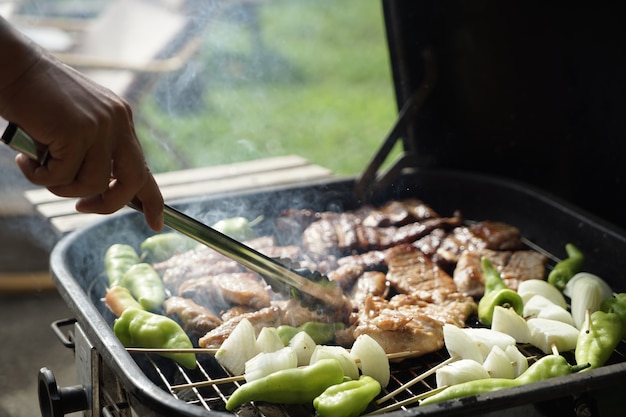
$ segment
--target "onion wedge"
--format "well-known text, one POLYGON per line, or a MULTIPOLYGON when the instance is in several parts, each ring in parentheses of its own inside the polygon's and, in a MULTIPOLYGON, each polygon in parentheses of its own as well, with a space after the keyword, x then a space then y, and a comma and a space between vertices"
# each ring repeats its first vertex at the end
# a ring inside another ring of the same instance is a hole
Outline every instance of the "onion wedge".
POLYGON ((494 311, 491 328, 493 330, 507 334, 514 338, 516 343, 528 343, 531 339, 530 331, 526 321, 523 317, 516 313, 514 309, 502 307, 503 306, 495 306, 494 311))
POLYGON ((467 359, 461 359, 437 369, 436 374, 436 381, 437 387, 448 386, 454 385, 474 380, 485 379, 491 378, 486 369, 479 363, 473 360, 467 359))
POLYGON ((252 358, 257 354, 256 345, 256 334, 253 325, 244 317, 236 326, 215 354, 215 360, 221 365, 234 375, 243 375, 245 371, 245 362, 252 358))
POLYGON ((367 334, 361 334, 356 339, 350 351, 350 356, 357 362, 362 374, 369 376, 376 380, 384 387, 388 385, 390 378, 390 371, 389 360, 384 350, 377 341, 367 334))

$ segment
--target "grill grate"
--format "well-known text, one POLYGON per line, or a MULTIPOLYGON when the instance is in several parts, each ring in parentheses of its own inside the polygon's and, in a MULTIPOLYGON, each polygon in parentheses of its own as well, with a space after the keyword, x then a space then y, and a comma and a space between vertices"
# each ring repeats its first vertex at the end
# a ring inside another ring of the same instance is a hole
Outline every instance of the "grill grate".
MULTIPOLYGON (((188 370, 172 361, 153 354, 154 350, 129 347, 128 351, 152 382, 160 387, 178 400, 201 407, 210 412, 226 412, 225 405, 228 398, 244 381, 242 377, 234 377, 218 363, 208 349, 196 349, 198 361, 196 370, 188 370)), ((376 415, 401 409, 406 410, 418 406, 418 401, 436 388, 435 369, 450 359, 449 355, 445 349, 416 358, 405 359, 401 362, 391 362, 391 377, 388 386, 383 388, 378 398, 386 401, 377 400, 364 414, 376 415)), ((263 403, 249 404, 240 407, 235 415, 248 417, 315 416, 315 412, 311 405, 282 405, 263 403)), ((545 355, 541 350, 529 344, 517 344, 518 348, 528 360, 530 365, 545 355)), ((622 340, 607 364, 626 362, 626 341, 622 340)), ((524 239, 524 243, 530 248, 546 255, 551 260, 547 266, 549 270, 559 261, 557 257, 530 241, 524 239)), ((575 363, 573 352, 562 352, 570 363, 575 363)), ((468 327, 481 327, 480 322, 467 322, 468 327)))

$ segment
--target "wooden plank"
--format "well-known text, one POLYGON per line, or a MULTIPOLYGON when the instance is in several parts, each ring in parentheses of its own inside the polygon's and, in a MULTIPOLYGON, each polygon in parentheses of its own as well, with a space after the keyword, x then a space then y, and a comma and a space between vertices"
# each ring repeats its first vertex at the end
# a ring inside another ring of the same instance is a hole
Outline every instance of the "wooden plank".
MULTIPOLYGON (((303 184, 308 182, 332 178, 332 173, 329 169, 315 165, 310 165, 306 159, 298 156, 291 156, 277 157, 218 166, 169 172, 154 175, 157 181, 166 202, 178 199, 219 193, 238 192, 280 186, 303 184)), ((102 219, 103 215, 78 213, 74 210, 76 199, 69 199, 56 196, 45 189, 27 190, 24 195, 35 207, 38 213, 48 219, 56 230, 64 234, 102 219)))
POLYGON ((0 273, 0 295, 12 294, 37 291, 52 291, 56 289, 49 272, 27 272, 23 273, 0 273))

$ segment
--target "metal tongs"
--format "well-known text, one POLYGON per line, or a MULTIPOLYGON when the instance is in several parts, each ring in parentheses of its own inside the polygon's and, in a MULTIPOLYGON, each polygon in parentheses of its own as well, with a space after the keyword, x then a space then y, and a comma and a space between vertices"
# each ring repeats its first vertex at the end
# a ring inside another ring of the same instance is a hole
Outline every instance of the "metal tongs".
MULTIPOLYGON (((285 266, 279 262, 208 226, 166 204, 164 208, 164 223, 169 227, 201 243, 261 275, 274 290, 298 299, 309 308, 316 307, 322 310, 330 310, 334 311, 345 310, 347 306, 345 297, 340 287, 321 274, 317 273, 300 273, 285 266)), ((37 142, 15 124, 10 122, 2 136, 2 140, 12 148, 27 155, 45 165, 48 155, 46 150, 37 142)), ((131 201, 128 206, 138 211, 143 212, 140 201, 131 201)))

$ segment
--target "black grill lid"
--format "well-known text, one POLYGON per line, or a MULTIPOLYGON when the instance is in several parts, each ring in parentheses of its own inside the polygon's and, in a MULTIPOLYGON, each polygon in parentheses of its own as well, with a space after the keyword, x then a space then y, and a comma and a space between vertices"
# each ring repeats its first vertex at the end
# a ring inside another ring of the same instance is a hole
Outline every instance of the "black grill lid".
POLYGON ((626 221, 620 213, 626 201, 626 165, 623 160, 626 149, 626 44, 625 9, 617 2, 543 2, 486 0, 469 2, 425 0, 405 1, 383 0, 390 56, 399 109, 424 82, 429 69, 434 69, 436 76, 427 82, 428 98, 406 131, 405 145, 415 148, 418 165, 478 171, 512 178, 541 187, 626 229, 626 221))

